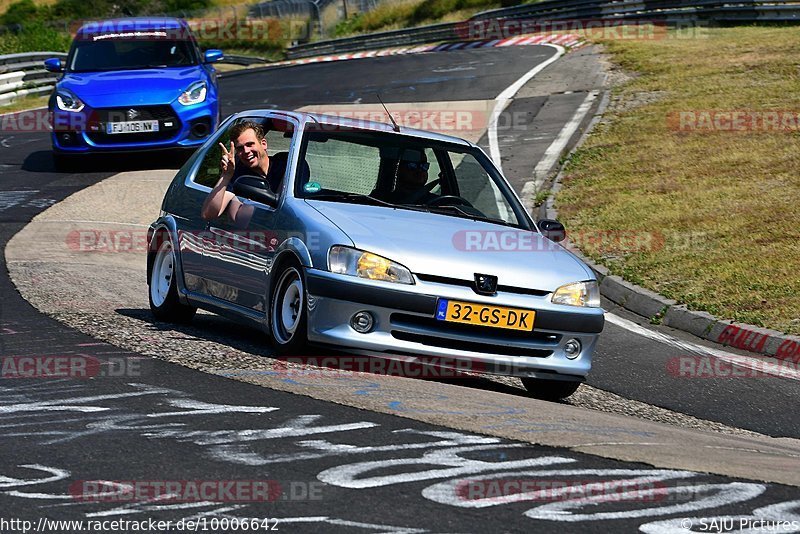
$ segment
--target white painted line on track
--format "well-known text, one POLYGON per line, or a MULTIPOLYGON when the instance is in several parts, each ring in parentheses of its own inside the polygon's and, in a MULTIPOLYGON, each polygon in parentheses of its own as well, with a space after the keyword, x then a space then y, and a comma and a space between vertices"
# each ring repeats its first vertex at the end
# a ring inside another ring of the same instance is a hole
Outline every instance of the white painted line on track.
POLYGON ((498 120, 501 114, 515 94, 521 89, 521 87, 548 66, 560 58, 565 52, 565 48, 560 46, 547 43, 542 44, 542 46, 548 46, 556 50, 555 54, 529 71, 500 93, 495 99, 495 106, 491 114, 488 126, 488 133, 490 157, 502 174, 502 167, 501 158, 497 136, 497 128, 498 120))
POLYGON ((717 349, 678 339, 664 333, 648 329, 632 321, 607 312, 605 316, 606 321, 640 336, 677 348, 691 355, 711 356, 731 364, 767 375, 800 381, 800 373, 785 362, 775 363, 762 359, 734 354, 717 349))
POLYGON ((570 139, 578 128, 599 94, 599 91, 594 90, 589 92, 587 96, 584 100, 568 123, 563 127, 556 138, 547 149, 541 160, 537 164, 533 172, 533 180, 526 183, 523 187, 523 196, 527 194, 533 194, 538 192, 547 177, 550 170, 556 165, 558 160, 570 139))

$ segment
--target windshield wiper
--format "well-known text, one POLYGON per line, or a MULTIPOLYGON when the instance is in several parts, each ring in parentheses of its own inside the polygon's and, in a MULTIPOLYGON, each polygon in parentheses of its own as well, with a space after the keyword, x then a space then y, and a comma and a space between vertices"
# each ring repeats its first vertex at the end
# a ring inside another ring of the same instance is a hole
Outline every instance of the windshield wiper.
POLYGON ((425 206, 426 210, 434 213, 444 211, 449 215, 454 215, 463 218, 468 218, 476 221, 480 221, 512 227, 519 228, 519 226, 501 219, 493 218, 468 212, 456 205, 446 205, 442 206, 425 206))
POLYGON ((346 202, 360 203, 392 207, 401 207, 370 195, 354 193, 322 193, 305 197, 306 200, 328 200, 346 202))

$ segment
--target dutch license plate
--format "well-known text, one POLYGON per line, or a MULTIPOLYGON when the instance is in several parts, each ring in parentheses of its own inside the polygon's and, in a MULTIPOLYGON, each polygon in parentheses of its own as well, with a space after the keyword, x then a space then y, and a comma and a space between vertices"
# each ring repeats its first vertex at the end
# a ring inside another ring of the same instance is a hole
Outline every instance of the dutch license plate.
POLYGON ((437 309, 436 319, 449 322, 472 324, 490 327, 528 331, 532 330, 536 311, 532 310, 496 306, 443 299, 439 299, 437 309))
POLYGON ((107 123, 107 134, 141 133, 156 132, 159 130, 159 124, 158 120, 149 120, 147 121, 115 122, 107 123))

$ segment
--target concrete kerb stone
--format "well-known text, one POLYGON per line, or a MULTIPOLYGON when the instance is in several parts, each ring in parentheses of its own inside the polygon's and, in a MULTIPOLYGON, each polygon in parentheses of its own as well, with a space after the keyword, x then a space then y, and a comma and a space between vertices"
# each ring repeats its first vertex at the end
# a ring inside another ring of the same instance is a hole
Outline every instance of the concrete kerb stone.
MULTIPOLYGON (((703 311, 688 310, 687 306, 624 280, 619 276, 611 275, 608 269, 583 255, 577 248, 567 241, 565 247, 588 265, 596 275, 603 296, 626 309, 655 322, 689 333, 705 340, 780 359, 800 362, 800 337, 752 325, 737 323, 731 320, 723 320, 703 311)), ((559 218, 555 205, 555 198, 561 188, 564 171, 563 165, 551 183, 550 193, 546 201, 539 209, 539 216, 554 219, 559 218)), ((606 90, 590 121, 580 137, 563 160, 567 160, 584 142, 607 108, 610 92, 606 90)))
MULTIPOLYGON (((699 338, 709 339, 708 335, 713 334, 715 327, 721 324, 719 320, 707 312, 690 310, 684 305, 672 305, 666 312, 662 323, 667 326, 691 333, 699 338)), ((715 337, 712 341, 717 341, 715 337)))

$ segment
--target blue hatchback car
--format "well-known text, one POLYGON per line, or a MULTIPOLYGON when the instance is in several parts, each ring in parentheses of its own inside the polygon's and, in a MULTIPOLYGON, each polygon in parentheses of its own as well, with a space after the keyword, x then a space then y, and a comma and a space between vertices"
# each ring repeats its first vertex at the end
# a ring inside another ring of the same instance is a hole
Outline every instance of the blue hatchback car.
POLYGON ((74 160, 74 156, 90 153, 184 148, 191 149, 201 146, 219 124, 220 116, 216 71, 211 64, 224 58, 221 50, 208 50, 202 53, 188 25, 184 20, 172 18, 126 18, 87 23, 78 30, 65 63, 58 59, 45 60, 45 68, 52 72, 63 72, 49 101, 49 108, 52 113, 52 146, 57 165, 74 160))

